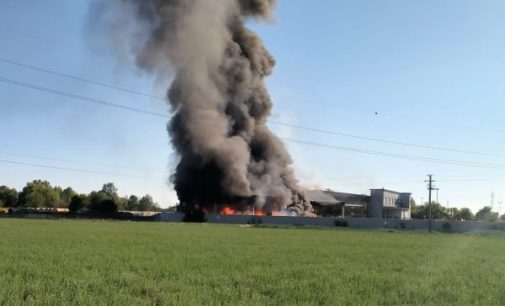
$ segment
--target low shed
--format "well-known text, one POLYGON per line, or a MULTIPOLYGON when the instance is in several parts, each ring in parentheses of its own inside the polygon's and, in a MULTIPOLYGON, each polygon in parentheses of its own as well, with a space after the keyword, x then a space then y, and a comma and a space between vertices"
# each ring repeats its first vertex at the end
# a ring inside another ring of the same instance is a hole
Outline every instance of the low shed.
POLYGON ((309 190, 304 193, 306 199, 310 202, 314 209, 315 213, 321 216, 335 216, 346 217, 346 208, 349 213, 364 216, 366 209, 368 197, 364 195, 345 193, 337 192, 330 190, 309 190))

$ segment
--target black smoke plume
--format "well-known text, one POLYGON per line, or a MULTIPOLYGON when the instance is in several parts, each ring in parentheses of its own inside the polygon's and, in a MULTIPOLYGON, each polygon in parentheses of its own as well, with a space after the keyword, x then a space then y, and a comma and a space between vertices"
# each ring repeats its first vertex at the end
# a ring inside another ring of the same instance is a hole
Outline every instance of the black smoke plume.
POLYGON ((275 61, 256 34, 245 27, 246 18, 270 19, 276 0, 114 0, 132 11, 136 20, 147 32, 146 36, 134 50, 138 67, 157 74, 160 66, 169 63, 176 74, 168 92, 168 99, 173 111, 173 118, 167 127, 174 147, 181 158, 171 179, 180 201, 188 206, 197 205, 211 208, 216 204, 232 204, 238 198, 254 198, 256 207, 271 210, 289 209, 292 213, 300 215, 310 211, 310 205, 304 201, 300 194, 291 164, 291 158, 281 141, 266 127, 266 121, 271 112, 272 103, 264 82, 265 77, 271 74, 275 61))

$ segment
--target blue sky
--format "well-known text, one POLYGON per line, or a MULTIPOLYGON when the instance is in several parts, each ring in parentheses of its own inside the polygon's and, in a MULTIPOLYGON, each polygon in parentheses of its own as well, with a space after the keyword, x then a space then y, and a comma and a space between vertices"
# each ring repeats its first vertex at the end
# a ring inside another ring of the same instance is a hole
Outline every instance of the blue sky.
MULTIPOLYGON (((277 67, 267 83, 274 101, 273 121, 352 135, 420 145, 486 153, 474 154, 421 148, 315 132, 271 124, 271 128, 281 137, 337 146, 341 150, 291 143, 286 143, 294 159, 294 166, 302 185, 348 192, 367 193, 369 188, 385 188, 412 193, 417 202, 427 200, 426 175, 432 173, 438 181, 440 203, 476 209, 491 203, 491 193, 495 192, 495 209, 504 196, 505 169, 505 152, 503 115, 505 111, 505 1, 386 1, 280 0, 274 19, 271 23, 250 23, 251 27, 258 32, 277 61, 277 67), (471 167, 358 153, 355 149, 453 161, 469 161, 495 167, 471 167)), ((99 189, 104 182, 114 181, 122 194, 150 194, 165 207, 178 201, 166 181, 176 159, 169 143, 165 119, 105 107, 0 81, 0 160, 90 171, 94 173, 69 171, 0 162, 0 184, 21 188, 29 180, 40 178, 65 187, 69 185, 82 192, 99 189)), ((0 2, 0 78, 163 113, 167 108, 162 101, 89 84, 9 64, 5 60, 17 62, 159 96, 169 84, 157 84, 151 76, 137 69, 128 56, 119 56, 105 40, 106 33, 98 27, 91 31, 86 26, 88 1, 46 0, 5 0, 0 2)))

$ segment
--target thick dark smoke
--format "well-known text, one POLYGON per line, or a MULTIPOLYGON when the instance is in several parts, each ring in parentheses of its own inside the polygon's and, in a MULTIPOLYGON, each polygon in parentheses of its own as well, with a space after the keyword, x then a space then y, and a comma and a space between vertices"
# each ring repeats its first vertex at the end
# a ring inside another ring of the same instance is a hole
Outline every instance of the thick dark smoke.
POLYGON ((280 210, 291 204, 289 209, 296 214, 305 214, 311 207, 301 197, 291 165, 292 161, 282 142, 270 132, 265 123, 272 109, 272 103, 264 83, 264 78, 271 74, 275 61, 256 34, 246 28, 244 24, 247 18, 270 18, 276 0, 115 0, 133 11, 137 21, 148 33, 140 47, 134 48, 138 66, 157 74, 160 67, 168 62, 175 71, 175 77, 168 92, 168 98, 174 113, 168 128, 174 146, 181 159, 171 180, 181 202, 190 205, 198 204, 211 207, 215 204, 231 204, 235 198, 255 196, 257 207, 272 210, 280 210))

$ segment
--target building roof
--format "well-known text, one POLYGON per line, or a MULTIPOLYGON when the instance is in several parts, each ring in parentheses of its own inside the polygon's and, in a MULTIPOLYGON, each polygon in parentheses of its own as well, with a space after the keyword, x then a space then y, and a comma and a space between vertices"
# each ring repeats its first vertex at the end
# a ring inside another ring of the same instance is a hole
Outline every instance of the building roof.
POLYGON ((372 191, 384 191, 397 194, 410 194, 412 193, 403 192, 399 192, 395 191, 382 188, 378 189, 369 189, 372 191))
POLYGON ((326 193, 330 195, 337 200, 337 201, 347 203, 345 204, 350 204, 361 205, 366 202, 366 195, 337 192, 331 190, 327 190, 326 193))
POLYGON ((395 207, 388 206, 384 206, 383 209, 386 210, 396 210, 409 211, 410 209, 410 207, 403 207, 393 206, 395 207))
POLYGON ((342 203, 336 199, 326 192, 325 191, 317 190, 308 190, 304 192, 305 199, 309 201, 310 202, 316 202, 321 204, 330 205, 334 205, 342 203))
POLYGON ((345 193, 328 190, 325 191, 321 190, 309 190, 304 192, 304 196, 308 201, 317 203, 321 205, 329 206, 333 205, 344 204, 347 206, 362 206, 366 201, 365 196, 364 195, 345 193))

